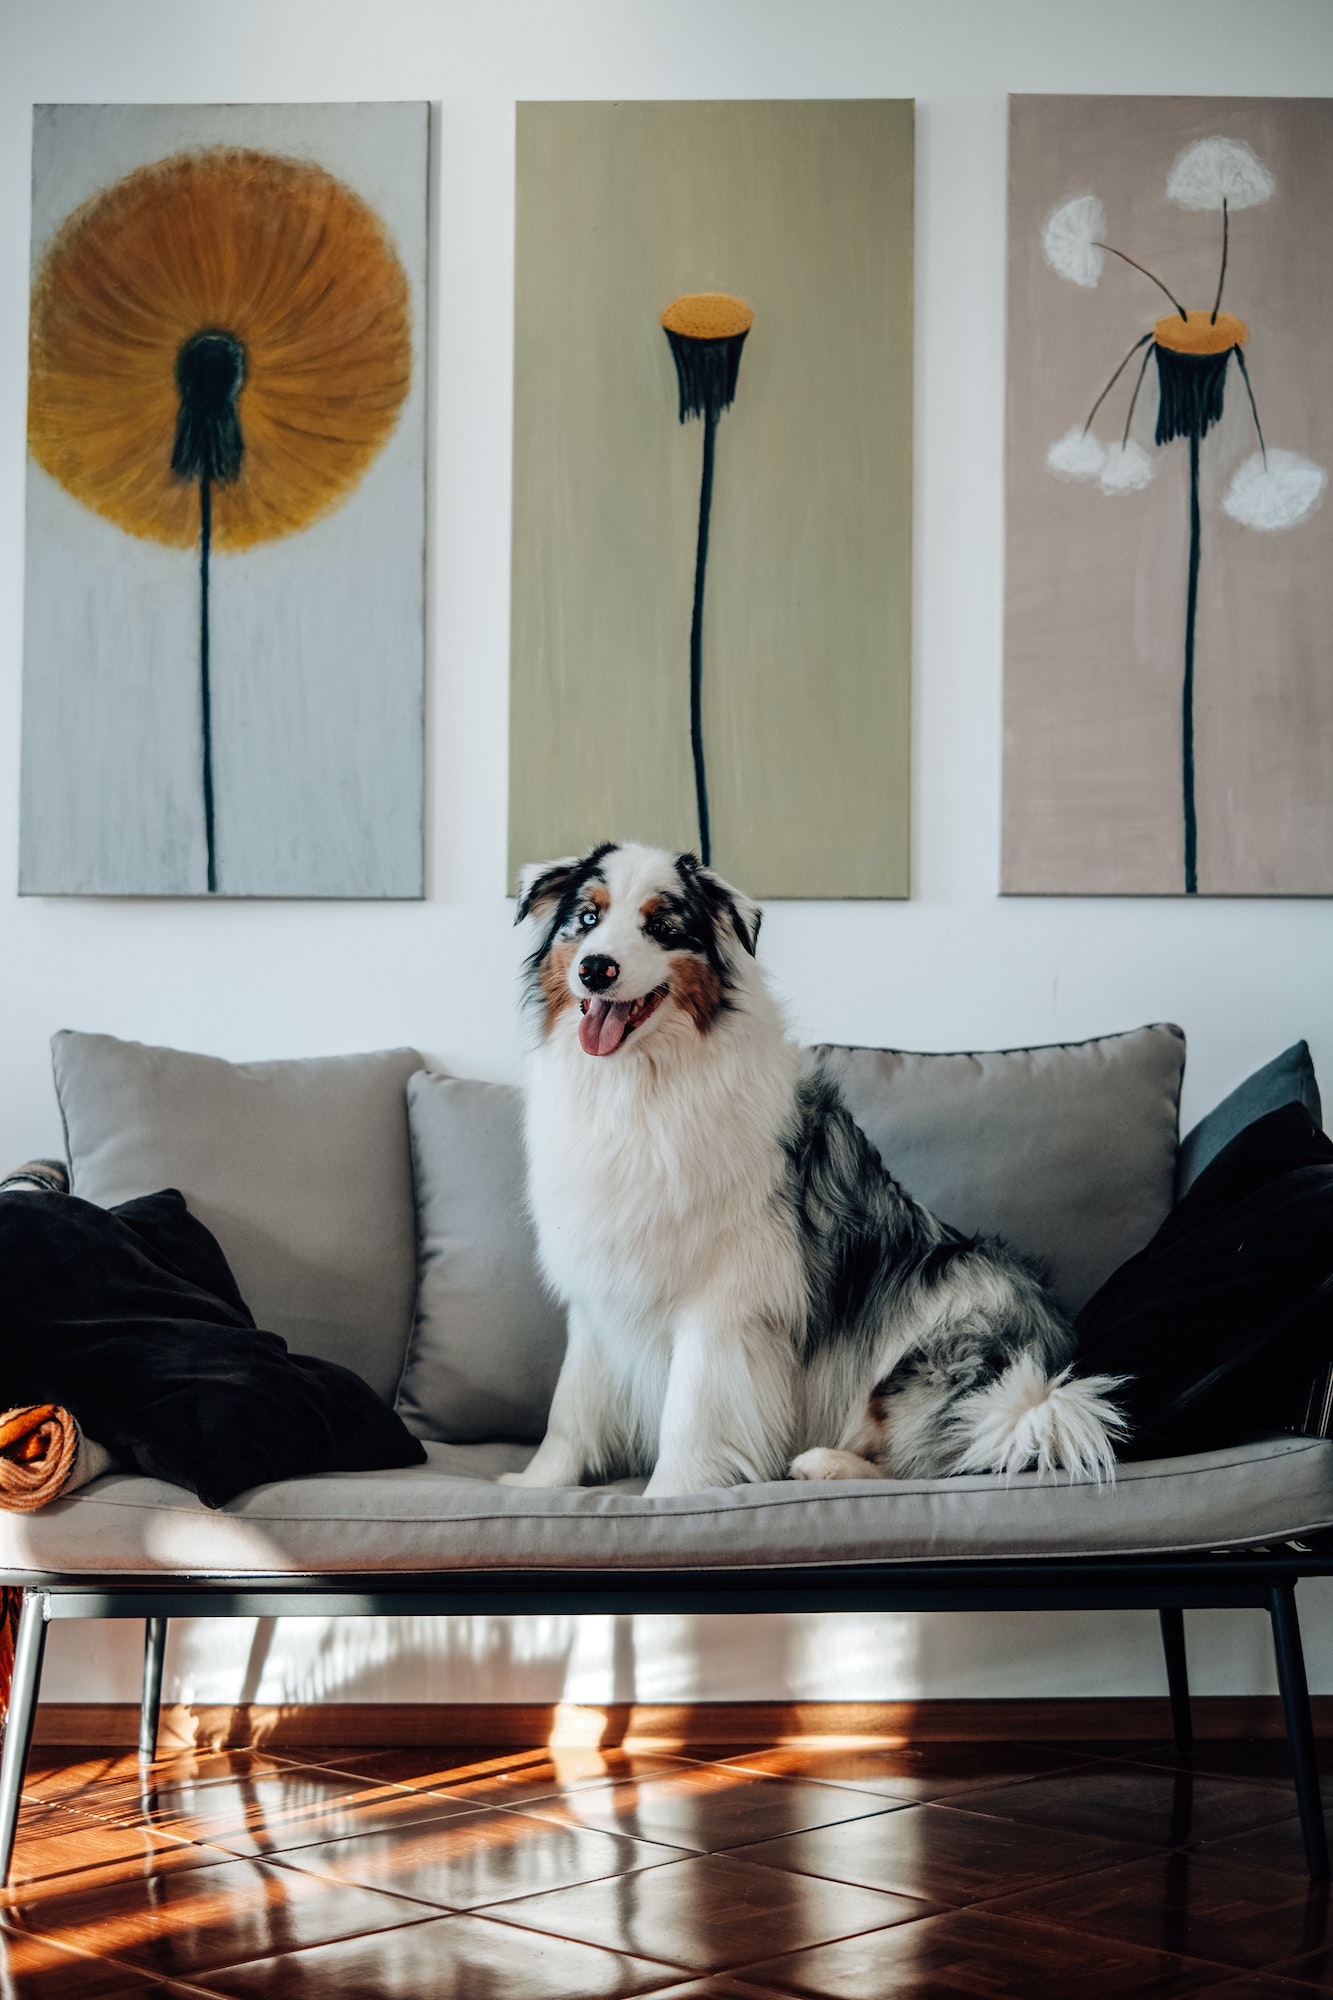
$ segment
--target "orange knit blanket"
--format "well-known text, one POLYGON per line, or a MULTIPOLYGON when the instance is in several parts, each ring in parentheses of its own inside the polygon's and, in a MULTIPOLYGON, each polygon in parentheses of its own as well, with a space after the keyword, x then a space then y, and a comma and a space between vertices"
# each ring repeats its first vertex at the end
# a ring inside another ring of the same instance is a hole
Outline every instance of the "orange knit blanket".
POLYGON ((0 1510, 33 1511, 50 1503, 64 1490, 73 1471, 81 1442, 79 1428, 68 1410, 46 1403, 10 1410, 0 1415, 0 1510))

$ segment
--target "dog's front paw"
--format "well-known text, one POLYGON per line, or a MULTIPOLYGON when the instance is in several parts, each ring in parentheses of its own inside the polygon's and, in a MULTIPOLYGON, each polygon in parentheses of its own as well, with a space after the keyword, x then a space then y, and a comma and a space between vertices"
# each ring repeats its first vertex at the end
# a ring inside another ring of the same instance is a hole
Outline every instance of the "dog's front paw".
POLYGON ((789 1476, 795 1480, 818 1481, 879 1479, 885 1476, 879 1467, 851 1452, 819 1447, 808 1450, 795 1458, 789 1468, 789 1476))

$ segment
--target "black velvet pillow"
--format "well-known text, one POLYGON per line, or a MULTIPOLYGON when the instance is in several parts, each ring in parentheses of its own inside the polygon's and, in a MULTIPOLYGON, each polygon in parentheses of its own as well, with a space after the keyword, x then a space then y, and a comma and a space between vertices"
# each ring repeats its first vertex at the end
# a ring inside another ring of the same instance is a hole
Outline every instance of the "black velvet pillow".
POLYGON ((317 1472, 382 1469, 419 1463, 426 1454, 392 1410, 353 1371, 327 1361, 291 1355, 280 1336, 256 1329, 216 1240, 172 1189, 104 1209, 73 1196, 25 1192, 0 1195, 0 1407, 52 1401, 69 1409, 88 1435, 142 1472, 191 1489, 206 1505, 217 1508, 256 1484, 317 1472))
POLYGON ((1275 1430, 1299 1431, 1306 1423, 1313 1383, 1333 1357, 1333 1144, 1302 1105, 1292 1102, 1254 1121, 1226 1145, 1185 1194, 1144 1250, 1117 1269, 1077 1316, 1079 1371, 1124 1374, 1131 1378, 1116 1395, 1134 1429, 1121 1457, 1144 1458, 1220 1448, 1275 1430))

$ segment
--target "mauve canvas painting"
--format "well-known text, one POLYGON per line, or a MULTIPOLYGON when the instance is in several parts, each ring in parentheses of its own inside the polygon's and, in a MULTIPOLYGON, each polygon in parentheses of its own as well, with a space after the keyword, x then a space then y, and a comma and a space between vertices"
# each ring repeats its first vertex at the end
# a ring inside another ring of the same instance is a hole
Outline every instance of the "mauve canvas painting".
POLYGON ((28 894, 411 898, 423 894, 424 376, 428 106, 410 103, 271 106, 41 106, 35 111, 20 886, 28 894))
POLYGON ((1047 96, 1010 99, 1003 889, 1008 893, 1323 896, 1333 893, 1333 514, 1326 497, 1333 452, 1333 104, 1329 100, 1047 96))

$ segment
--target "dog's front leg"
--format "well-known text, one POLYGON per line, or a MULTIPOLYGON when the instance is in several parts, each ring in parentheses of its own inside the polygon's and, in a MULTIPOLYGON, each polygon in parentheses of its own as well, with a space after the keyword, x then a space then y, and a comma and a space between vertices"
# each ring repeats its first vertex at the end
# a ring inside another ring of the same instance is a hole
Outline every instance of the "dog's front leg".
POLYGON ((552 1399, 547 1431, 532 1460, 522 1472, 500 1475, 500 1483, 522 1487, 554 1488, 579 1486, 587 1473, 601 1469, 608 1459, 612 1428, 611 1374, 583 1315, 574 1307, 569 1308, 567 1349, 552 1399))
POLYGON ((726 1324, 718 1312, 695 1308, 684 1315, 675 1330, 660 1429, 657 1463, 644 1497, 684 1494, 783 1477, 787 1454, 785 1445, 792 1414, 791 1348, 774 1328, 726 1324))

